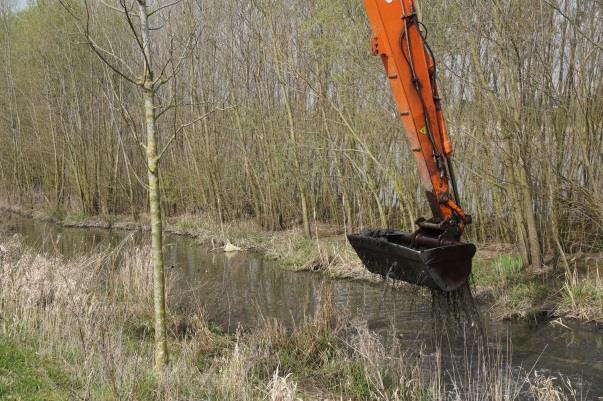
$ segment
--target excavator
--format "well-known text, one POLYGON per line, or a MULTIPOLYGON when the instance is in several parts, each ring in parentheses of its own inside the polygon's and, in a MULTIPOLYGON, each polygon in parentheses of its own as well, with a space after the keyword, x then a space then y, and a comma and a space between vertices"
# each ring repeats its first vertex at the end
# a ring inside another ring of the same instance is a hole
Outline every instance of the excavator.
POLYGON ((437 70, 434 54, 425 39, 425 30, 418 17, 415 0, 363 0, 372 30, 371 51, 382 60, 409 146, 414 156, 420 179, 432 213, 431 219, 420 218, 416 221, 417 229, 413 232, 388 229, 367 231, 348 236, 349 241, 367 269, 384 277, 402 281, 444 292, 454 291, 467 284, 471 272, 472 260, 477 248, 472 244, 461 242, 461 235, 472 220, 470 215, 465 213, 461 207, 452 161, 453 148, 446 127, 436 81, 437 70))

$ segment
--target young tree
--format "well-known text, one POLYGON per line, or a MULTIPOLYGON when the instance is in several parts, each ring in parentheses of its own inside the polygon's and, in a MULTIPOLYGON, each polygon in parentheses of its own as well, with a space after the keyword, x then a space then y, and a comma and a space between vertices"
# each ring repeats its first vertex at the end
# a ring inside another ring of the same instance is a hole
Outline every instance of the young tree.
POLYGON ((146 134, 146 143, 141 145, 145 148, 147 168, 149 205, 151 225, 154 301, 155 371, 160 374, 169 361, 166 324, 165 275, 163 248, 163 226, 159 169, 160 162, 165 152, 183 129, 202 119, 207 115, 199 117, 175 130, 161 149, 159 143, 158 120, 165 110, 175 107, 172 103, 162 110, 158 100, 158 94, 162 86, 174 79, 181 70, 185 59, 196 43, 198 35, 198 28, 193 28, 184 42, 178 56, 174 50, 174 37, 170 29, 171 11, 186 0, 181 0, 153 6, 151 0, 118 0, 115 4, 101 3, 104 10, 96 4, 90 4, 85 0, 82 5, 83 9, 65 0, 60 0, 62 5, 74 19, 79 31, 90 48, 113 72, 139 90, 141 94, 144 126, 146 134), (125 22, 133 41, 135 56, 130 60, 125 59, 114 51, 110 43, 104 46, 101 42, 102 36, 93 32, 95 14, 108 10, 116 12, 125 22), (168 50, 163 60, 157 56, 156 51, 160 44, 156 39, 158 31, 164 31, 168 50), (133 74, 138 66, 140 75, 133 74))

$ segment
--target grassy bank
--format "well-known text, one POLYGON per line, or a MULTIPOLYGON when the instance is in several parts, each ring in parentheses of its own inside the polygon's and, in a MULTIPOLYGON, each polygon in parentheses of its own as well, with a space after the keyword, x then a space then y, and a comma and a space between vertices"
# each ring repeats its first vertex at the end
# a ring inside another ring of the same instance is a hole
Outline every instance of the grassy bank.
POLYGON ((327 299, 317 313, 289 332, 276 322, 269 322, 253 332, 243 331, 231 335, 223 333, 205 320, 202 310, 190 310, 185 314, 169 313, 169 329, 171 360, 164 379, 158 379, 152 374, 151 273, 148 249, 124 245, 111 251, 86 255, 67 261, 58 257, 44 256, 25 249, 18 237, 0 237, 0 317, 0 394, 2 399, 27 400, 270 400, 278 401, 311 400, 438 400, 507 399, 521 391, 532 399, 545 401, 572 399, 571 388, 557 388, 552 379, 527 372, 520 373, 501 362, 502 358, 481 351, 458 363, 479 367, 479 374, 468 374, 459 370, 444 371, 439 362, 441 357, 438 351, 402 353, 392 337, 393 344, 385 348, 376 335, 368 330, 365 322, 350 323, 340 317, 327 299))
POLYGON ((34 349, 23 341, 18 342, 7 336, 0 334, 0 399, 8 401, 26 400, 31 401, 60 401, 69 399, 69 390, 72 385, 68 377, 61 369, 55 360, 38 355, 34 349))
MULTIPOLYGON (((474 262, 473 282, 477 299, 483 305, 487 305, 487 309, 493 319, 529 319, 558 318, 603 323, 603 278, 600 273, 603 269, 603 253, 567 255, 568 266, 564 269, 552 263, 539 269, 524 268, 521 260, 512 246, 503 244, 480 244, 474 262)), ((316 224, 314 230, 314 238, 305 238, 299 229, 295 229, 273 232, 263 230, 250 220, 221 224, 203 216, 188 215, 169 218, 166 225, 166 232, 195 238, 201 243, 217 248, 231 242, 242 248, 261 252, 265 257, 278 261, 279 266, 296 271, 314 271, 338 278, 374 281, 382 281, 380 277, 367 271, 345 239, 343 234, 333 227, 316 224)), ((36 219, 47 220, 70 227, 95 227, 128 230, 148 230, 148 218, 142 215, 137 222, 126 216, 100 216, 92 217, 53 210, 25 210, 4 206, 4 208, 36 219)))
POLYGON ((491 317, 501 319, 511 318, 526 319, 568 319, 599 323, 603 322, 603 278, 600 273, 603 266, 603 260, 600 255, 575 255, 570 260, 572 264, 568 270, 545 266, 538 269, 522 267, 521 259, 511 253, 489 252, 484 250, 474 259, 473 278, 478 298, 488 303, 491 317))

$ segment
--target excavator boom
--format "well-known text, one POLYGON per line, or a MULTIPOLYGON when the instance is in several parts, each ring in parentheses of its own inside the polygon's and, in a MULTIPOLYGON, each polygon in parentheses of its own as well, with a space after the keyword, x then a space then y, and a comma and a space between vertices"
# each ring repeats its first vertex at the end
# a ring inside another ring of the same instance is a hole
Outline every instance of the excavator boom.
POLYGON ((471 224, 471 217, 461 209, 452 163, 452 146, 446 128, 436 81, 436 65, 434 56, 426 41, 418 18, 414 0, 363 0, 373 33, 371 40, 371 52, 382 59, 385 70, 410 149, 414 156, 422 185, 433 215, 429 220, 421 218, 417 221, 418 229, 412 233, 393 230, 377 230, 349 236, 350 241, 368 269, 382 275, 445 291, 454 290, 466 282, 471 271, 471 260, 475 253, 474 245, 461 243, 460 238, 467 224, 471 224))

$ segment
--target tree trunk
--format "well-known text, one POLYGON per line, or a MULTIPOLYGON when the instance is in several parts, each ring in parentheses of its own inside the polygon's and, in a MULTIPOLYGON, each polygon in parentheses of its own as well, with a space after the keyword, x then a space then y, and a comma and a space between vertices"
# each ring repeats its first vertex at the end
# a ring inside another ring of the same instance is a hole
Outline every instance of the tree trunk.
POLYGON ((163 243, 162 220, 159 181, 159 157, 157 147, 157 138, 155 104, 155 85, 150 63, 152 59, 151 55, 150 32, 148 19, 147 6, 145 2, 139 1, 140 18, 143 48, 145 55, 144 87, 143 89, 145 122, 147 137, 146 151, 148 167, 149 199, 151 226, 153 273, 153 279, 155 334, 155 371, 160 375, 169 361, 167 343, 166 316, 165 287, 165 273, 163 253, 163 243))
POLYGON ((159 373, 168 362, 168 356, 166 332, 165 283, 163 251, 162 219, 159 184, 159 173, 157 155, 156 127, 154 105, 154 92, 152 88, 144 88, 144 99, 145 121, 147 133, 147 142, 146 149, 148 168, 149 199, 151 226, 153 273, 155 332, 155 367, 159 373))
POLYGON ((542 257, 540 244, 537 225, 534 213, 533 199, 526 172, 524 165, 518 166, 522 203, 522 208, 524 212, 526 220, 530 260, 532 267, 540 267, 542 264, 542 257))

